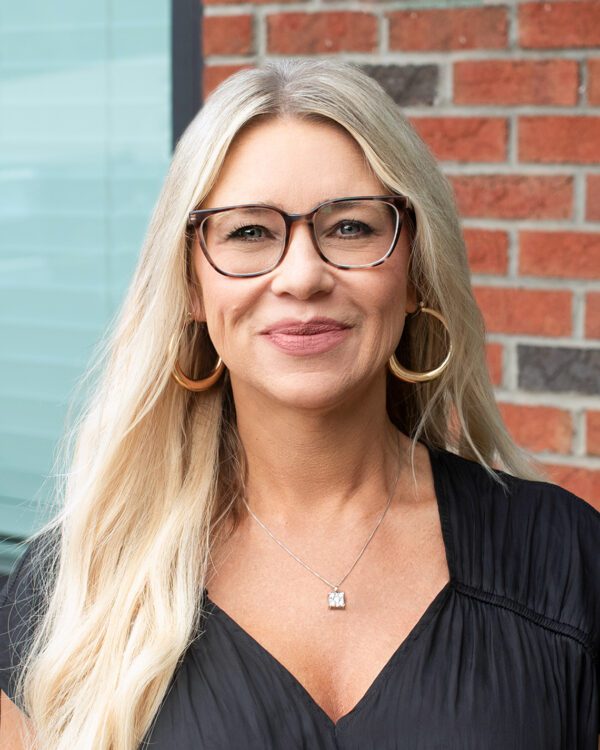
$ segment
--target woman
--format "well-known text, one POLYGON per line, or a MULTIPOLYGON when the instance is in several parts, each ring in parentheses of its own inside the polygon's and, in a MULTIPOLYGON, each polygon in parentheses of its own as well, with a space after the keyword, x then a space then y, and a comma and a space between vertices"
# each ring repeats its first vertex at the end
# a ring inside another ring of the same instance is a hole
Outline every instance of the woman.
POLYGON ((120 317, 108 339, 102 379, 81 422, 60 516, 37 537, 3 593, 3 691, 18 703, 44 750, 159 748, 330 748, 595 749, 599 709, 597 658, 600 636, 599 513, 580 498, 539 480, 527 457, 512 443, 499 417, 485 365, 483 324, 471 292, 461 233, 449 188, 426 148, 378 85, 354 67, 340 62, 286 60, 235 74, 212 94, 179 143, 120 317), (37 629, 31 628, 31 605, 38 605, 37 629))

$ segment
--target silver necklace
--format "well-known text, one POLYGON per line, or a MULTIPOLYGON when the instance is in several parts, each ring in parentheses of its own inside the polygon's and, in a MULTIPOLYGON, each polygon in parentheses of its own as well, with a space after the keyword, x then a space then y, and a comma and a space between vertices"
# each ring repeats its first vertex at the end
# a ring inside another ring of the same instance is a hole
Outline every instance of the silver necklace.
POLYGON ((362 556, 383 520, 389 508, 395 492, 399 479, 401 469, 399 461, 398 472, 391 492, 390 493, 386 506, 379 520, 367 540, 358 556, 350 568, 337 585, 329 581, 315 571, 290 550, 284 543, 280 541, 254 513, 250 508, 244 496, 241 496, 244 503, 248 511, 260 526, 289 554, 309 571, 329 586, 331 590, 328 594, 328 607, 331 609, 345 609, 346 603, 345 592, 338 589, 354 568, 362 556))

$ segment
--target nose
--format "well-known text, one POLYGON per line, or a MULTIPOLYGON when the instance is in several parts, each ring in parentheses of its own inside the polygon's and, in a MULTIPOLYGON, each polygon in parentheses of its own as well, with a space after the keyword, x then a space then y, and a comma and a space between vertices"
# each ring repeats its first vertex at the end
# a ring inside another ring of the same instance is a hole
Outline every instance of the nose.
POLYGON ((334 281, 333 268, 321 258, 315 245, 311 227, 305 222, 296 222, 291 229, 287 251, 281 263, 273 272, 273 278, 271 286, 273 292, 278 295, 289 294, 301 300, 305 300, 319 293, 328 293, 333 289, 334 281))

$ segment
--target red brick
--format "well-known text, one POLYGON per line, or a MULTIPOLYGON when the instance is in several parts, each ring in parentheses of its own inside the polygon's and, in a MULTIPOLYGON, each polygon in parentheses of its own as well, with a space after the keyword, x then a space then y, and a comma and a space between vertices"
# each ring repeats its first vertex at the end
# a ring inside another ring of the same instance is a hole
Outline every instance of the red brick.
POLYGON ((216 88, 219 84, 231 75, 236 72, 243 69, 252 68, 252 65, 206 65, 203 71, 203 97, 206 98, 210 92, 216 88))
POLYGON ((484 317, 487 331, 492 333, 525 334, 551 336, 569 336, 572 331, 572 296, 570 291, 538 290, 479 286, 474 289, 475 297, 484 317))
POLYGON ((252 23, 253 17, 249 14, 233 16, 208 16, 203 19, 203 55, 240 55, 249 54, 253 52, 252 23))
POLYGON ((588 60, 588 89, 587 93, 588 103, 591 104, 600 105, 600 58, 588 60))
POLYGON ((563 232, 521 231, 519 239, 520 253, 519 272, 523 274, 542 276, 596 279, 600 278, 600 233, 586 232, 563 232))
POLYGON ((359 51, 368 52, 377 50, 377 18, 367 12, 336 12, 298 13, 275 13, 267 16, 268 52, 278 54, 316 54, 346 51, 359 51))
POLYGON ((455 175, 450 177, 455 193, 459 209, 463 216, 512 219, 570 218, 572 214, 573 196, 573 188, 572 177, 565 175, 518 175, 497 174, 493 175, 455 175))
POLYGON ((600 511, 600 470, 568 465, 545 464, 544 467, 548 473, 550 481, 555 483, 568 490, 587 502, 600 511))
POLYGON ((585 319, 585 334, 587 338, 594 339, 600 339, 600 292, 588 292, 586 296, 585 319))
POLYGON ((586 415, 586 447, 588 455, 600 456, 600 411, 589 411, 586 415))
POLYGON ((531 451, 548 451, 556 453, 570 453, 572 438, 572 418, 569 411, 553 407, 499 403, 500 412, 508 430, 517 444, 531 451))
POLYGON ((508 236, 506 232, 498 230, 493 230, 469 228, 464 228, 463 235, 466 243, 469 263, 472 272, 481 273, 506 274, 507 268, 508 236))
POLYGON ((507 130, 507 120, 502 118, 468 117, 414 117, 412 123, 421 137, 439 160, 469 162, 475 161, 492 162, 503 162, 506 158, 507 130))
POLYGON ((555 48, 596 46, 600 44, 600 4, 597 0, 579 1, 569 2, 533 2, 520 5, 518 18, 520 46, 526 48, 555 48))
POLYGON ((586 191, 587 193, 586 216, 587 219, 593 221, 600 221, 600 174, 588 175, 586 191))
POLYGON ((460 8, 454 9, 408 10, 389 13, 390 23, 390 38, 389 45, 391 50, 438 50, 493 49, 505 48, 507 44, 507 16, 505 7, 489 7, 487 8, 460 8))
POLYGON ((491 381, 494 386, 501 386, 503 377, 502 371, 503 367, 503 348, 502 344, 496 343, 486 343, 486 359, 491 381))
POLYGON ((484 60, 480 61, 459 61, 454 64, 454 102, 461 104, 499 104, 576 105, 578 97, 578 63, 573 60, 484 60))
POLYGON ((565 117, 561 116, 521 116, 518 125, 519 160, 549 163, 573 162, 578 163, 592 163, 600 160, 600 117, 586 116, 565 117))

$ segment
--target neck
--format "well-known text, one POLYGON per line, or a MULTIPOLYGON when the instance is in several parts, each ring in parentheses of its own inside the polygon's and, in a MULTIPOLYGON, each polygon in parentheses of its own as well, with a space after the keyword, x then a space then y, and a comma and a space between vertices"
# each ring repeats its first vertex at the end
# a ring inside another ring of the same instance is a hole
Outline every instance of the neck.
POLYGON ((260 394, 245 398, 234 390, 238 430, 246 455, 248 469, 246 498, 253 511, 266 521, 274 521, 283 526, 291 524, 298 528, 333 519, 370 519, 382 510, 393 490, 400 471, 404 474, 407 470, 410 441, 391 424, 387 415, 385 400, 385 381, 380 387, 358 397, 342 407, 325 410, 296 409, 264 399, 260 394))

